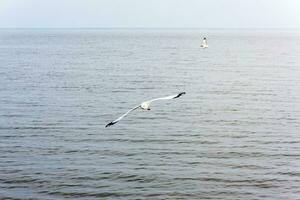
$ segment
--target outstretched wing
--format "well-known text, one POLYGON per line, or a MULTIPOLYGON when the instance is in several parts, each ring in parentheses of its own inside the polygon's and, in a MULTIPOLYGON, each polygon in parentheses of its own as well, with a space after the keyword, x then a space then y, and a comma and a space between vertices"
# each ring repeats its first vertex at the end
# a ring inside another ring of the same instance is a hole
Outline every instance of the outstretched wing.
POLYGON ((105 127, 108 127, 113 125, 119 121, 127 115, 132 111, 133 111, 139 108, 140 106, 141 105, 137 106, 131 109, 121 116, 115 120, 107 124, 105 127))
POLYGON ((168 100, 177 98, 185 94, 185 92, 182 92, 178 94, 165 97, 158 98, 147 101, 150 103, 154 101, 161 100, 168 100))

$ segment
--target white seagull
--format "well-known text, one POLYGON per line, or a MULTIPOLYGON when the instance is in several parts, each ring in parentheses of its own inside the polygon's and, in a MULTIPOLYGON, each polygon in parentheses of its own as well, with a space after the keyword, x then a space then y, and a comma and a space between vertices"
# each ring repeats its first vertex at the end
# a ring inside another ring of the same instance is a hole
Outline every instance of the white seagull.
POLYGON ((208 48, 208 45, 207 40, 204 36, 201 46, 201 48, 208 48))
POLYGON ((168 100, 177 98, 185 94, 185 92, 182 92, 178 94, 165 97, 158 98, 143 102, 139 105, 131 109, 121 116, 115 120, 107 124, 105 127, 108 127, 113 125, 120 121, 122 119, 132 111, 136 110, 136 109, 140 108, 144 110, 150 110, 150 104, 155 101, 160 100, 168 100))

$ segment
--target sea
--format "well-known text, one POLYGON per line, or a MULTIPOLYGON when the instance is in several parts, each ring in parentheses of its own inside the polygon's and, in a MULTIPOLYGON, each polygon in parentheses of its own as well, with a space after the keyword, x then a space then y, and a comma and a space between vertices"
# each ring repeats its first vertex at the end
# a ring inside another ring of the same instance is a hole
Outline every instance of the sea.
POLYGON ((34 199, 78 199, 82 200, 105 199, 189 199, 252 200, 256 199, 285 200, 300 200, 300 30, 261 29, 56 29, 0 29, 0 199, 34 199), (150 111, 136 110, 114 125, 105 129, 105 125, 146 100, 175 94, 186 91, 184 96, 172 100, 152 102, 150 111), (209 47, 203 50, 200 46, 206 36, 209 47))

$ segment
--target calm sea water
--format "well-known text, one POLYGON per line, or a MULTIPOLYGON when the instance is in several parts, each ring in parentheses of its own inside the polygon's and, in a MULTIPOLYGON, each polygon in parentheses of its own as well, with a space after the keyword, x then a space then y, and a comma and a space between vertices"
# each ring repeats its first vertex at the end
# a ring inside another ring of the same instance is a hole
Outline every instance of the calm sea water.
POLYGON ((300 199, 300 31, 272 31, 250 30, 239 31, 213 30, 0 30, 0 198, 23 199, 218 199, 226 200, 239 199, 300 199), (109 128, 103 128, 109 122, 144 100, 186 91, 186 96, 170 101, 153 103, 151 111, 136 111, 117 124, 109 128), (209 49, 199 49, 203 36, 208 38, 209 49))

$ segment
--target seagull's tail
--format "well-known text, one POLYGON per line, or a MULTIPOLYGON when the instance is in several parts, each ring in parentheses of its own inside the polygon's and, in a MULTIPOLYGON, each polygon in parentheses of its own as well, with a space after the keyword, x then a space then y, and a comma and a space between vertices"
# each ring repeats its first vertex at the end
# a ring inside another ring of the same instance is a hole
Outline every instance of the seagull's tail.
POLYGON ((175 97, 174 98, 174 99, 179 97, 187 93, 183 92, 182 92, 180 93, 175 97))

